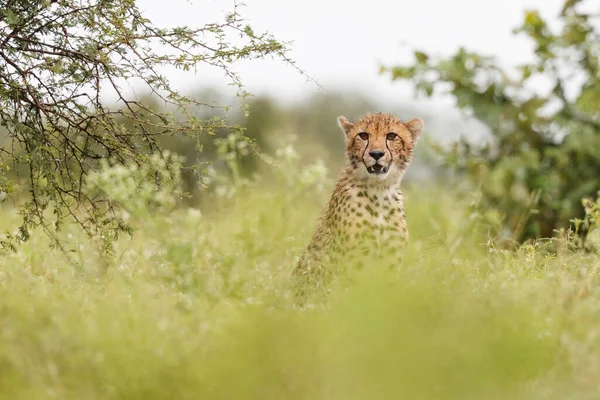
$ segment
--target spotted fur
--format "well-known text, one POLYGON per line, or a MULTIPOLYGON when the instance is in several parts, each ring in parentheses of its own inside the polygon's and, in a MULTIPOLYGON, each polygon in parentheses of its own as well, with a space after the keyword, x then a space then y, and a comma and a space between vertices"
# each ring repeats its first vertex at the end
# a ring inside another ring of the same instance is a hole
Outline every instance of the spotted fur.
POLYGON ((338 180, 328 205, 321 216, 316 230, 307 249, 301 257, 293 273, 298 295, 305 296, 308 290, 327 287, 333 274, 333 266, 343 265, 360 268, 364 260, 380 263, 382 259, 395 263, 399 259, 408 239, 408 232, 400 183, 412 159, 414 148, 423 129, 423 121, 417 118, 404 122, 389 114, 378 113, 366 115, 354 122, 339 116, 338 123, 345 135, 347 163, 338 180))

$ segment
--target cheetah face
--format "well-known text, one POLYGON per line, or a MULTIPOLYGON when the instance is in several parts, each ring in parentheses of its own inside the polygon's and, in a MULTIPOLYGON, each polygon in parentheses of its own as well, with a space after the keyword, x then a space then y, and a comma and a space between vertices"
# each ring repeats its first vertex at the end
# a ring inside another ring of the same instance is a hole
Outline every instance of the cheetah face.
POLYGON ((338 117, 338 124, 346 134, 346 152, 350 163, 362 175, 367 178, 382 179, 400 179, 406 170, 412 159, 413 151, 424 125, 422 119, 416 118, 404 122, 389 114, 377 113, 379 114, 367 114, 357 121, 350 121, 343 117, 338 117))

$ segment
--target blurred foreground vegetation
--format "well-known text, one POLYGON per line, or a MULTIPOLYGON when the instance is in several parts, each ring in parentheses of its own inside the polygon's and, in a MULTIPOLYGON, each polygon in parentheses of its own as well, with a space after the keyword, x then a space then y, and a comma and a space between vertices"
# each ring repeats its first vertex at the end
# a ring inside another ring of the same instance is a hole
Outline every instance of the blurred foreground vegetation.
MULTIPOLYGON (((138 229, 133 238, 121 237, 114 245, 112 258, 101 252, 99 244, 71 226, 61 231, 61 239, 70 244, 72 265, 59 250, 48 251, 49 237, 37 232, 16 251, 0 257, 0 397, 8 399, 82 398, 339 399, 389 398, 448 399, 597 399, 600 368, 598 258, 595 253, 574 252, 567 238, 554 240, 557 253, 547 252, 548 242, 525 245, 514 252, 497 249, 489 234, 488 217, 477 212, 478 197, 458 198, 445 186, 408 185, 406 194, 411 242, 402 265, 392 272, 370 264, 363 272, 348 272, 349 285, 334 288, 325 302, 314 302, 302 311, 293 306, 287 278, 313 230, 316 219, 329 194, 335 172, 318 163, 303 164, 290 149, 272 157, 277 166, 267 178, 261 174, 243 184, 231 182, 210 193, 212 207, 177 208, 176 190, 152 191, 131 183, 138 170, 107 166, 90 179, 123 206, 122 217, 138 229)), ((1 228, 12 229, 20 223, 14 208, 0 204, 1 228)), ((590 203, 590 222, 598 217, 596 208, 590 203)))

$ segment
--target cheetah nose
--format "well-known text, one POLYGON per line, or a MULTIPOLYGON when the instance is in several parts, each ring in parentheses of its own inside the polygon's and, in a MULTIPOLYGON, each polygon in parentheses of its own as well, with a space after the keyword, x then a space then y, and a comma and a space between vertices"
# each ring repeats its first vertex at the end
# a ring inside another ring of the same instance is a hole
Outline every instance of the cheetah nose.
POLYGON ((379 150, 369 151, 369 155, 376 160, 380 159, 384 154, 384 151, 379 150))

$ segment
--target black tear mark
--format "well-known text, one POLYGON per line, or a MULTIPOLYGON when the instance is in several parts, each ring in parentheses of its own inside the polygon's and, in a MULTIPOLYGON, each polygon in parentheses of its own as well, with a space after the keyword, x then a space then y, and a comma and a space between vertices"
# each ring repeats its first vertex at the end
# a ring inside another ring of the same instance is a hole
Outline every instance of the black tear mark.
POLYGON ((389 147, 388 145, 388 141, 386 139, 385 141, 385 145, 387 149, 390 154, 390 162, 388 164, 388 171, 389 169, 389 168, 392 164, 394 160, 393 153, 389 147))
MULTIPOLYGON (((363 163, 364 164, 366 168, 368 168, 364 160, 364 157, 365 153, 367 150, 369 146, 369 142, 370 136, 369 139, 367 139, 365 148, 364 148, 361 159, 362 159, 363 163)), ((355 138, 356 140, 356 137, 355 138)))

